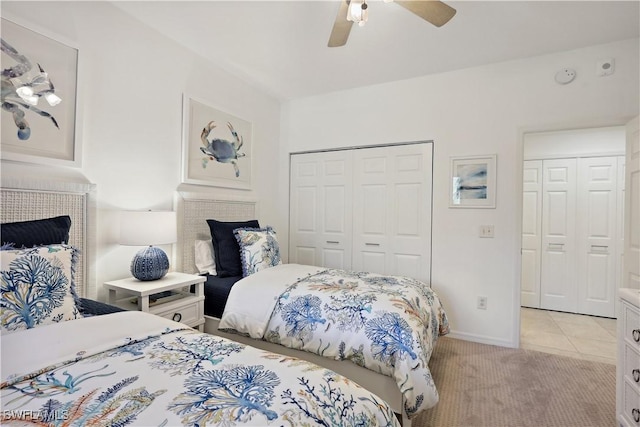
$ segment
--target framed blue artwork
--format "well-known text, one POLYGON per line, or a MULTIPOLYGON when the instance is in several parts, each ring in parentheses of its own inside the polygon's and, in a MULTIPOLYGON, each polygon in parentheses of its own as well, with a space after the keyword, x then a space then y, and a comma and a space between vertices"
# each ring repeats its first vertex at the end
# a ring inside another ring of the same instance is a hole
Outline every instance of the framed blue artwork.
POLYGON ((485 155, 479 156, 451 157, 450 202, 449 207, 454 208, 496 208, 496 167, 497 155, 485 155))
POLYGON ((182 182, 190 184, 205 185, 250 190, 252 181, 252 123, 213 107, 203 100, 192 97, 185 94, 183 98, 183 171, 182 182))

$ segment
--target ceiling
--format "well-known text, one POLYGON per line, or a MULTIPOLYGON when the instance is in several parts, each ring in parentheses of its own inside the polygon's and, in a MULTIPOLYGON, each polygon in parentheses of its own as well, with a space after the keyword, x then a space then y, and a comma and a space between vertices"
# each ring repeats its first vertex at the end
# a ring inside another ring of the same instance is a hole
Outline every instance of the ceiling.
POLYGON ((117 7, 226 70, 281 100, 291 99, 504 61, 568 50, 614 41, 640 37, 640 1, 444 1, 458 12, 444 27, 436 28, 398 5, 377 0, 369 0, 369 22, 363 27, 353 26, 348 42, 344 47, 328 48, 327 43, 339 6, 339 1, 123 1, 114 3, 117 7))

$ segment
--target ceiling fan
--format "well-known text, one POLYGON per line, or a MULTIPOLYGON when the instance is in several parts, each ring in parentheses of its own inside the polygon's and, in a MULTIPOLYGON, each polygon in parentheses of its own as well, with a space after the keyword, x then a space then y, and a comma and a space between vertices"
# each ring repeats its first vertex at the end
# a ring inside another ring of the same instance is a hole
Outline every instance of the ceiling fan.
MULTIPOLYGON (((368 6, 366 0, 341 0, 339 10, 328 43, 328 47, 337 47, 345 45, 354 22, 358 22, 361 26, 366 22, 368 6)), ((397 0, 396 3, 439 28, 450 20, 455 15, 456 10, 440 1, 434 0, 397 0)), ((383 0, 386 2, 390 2, 394 0, 383 0)))

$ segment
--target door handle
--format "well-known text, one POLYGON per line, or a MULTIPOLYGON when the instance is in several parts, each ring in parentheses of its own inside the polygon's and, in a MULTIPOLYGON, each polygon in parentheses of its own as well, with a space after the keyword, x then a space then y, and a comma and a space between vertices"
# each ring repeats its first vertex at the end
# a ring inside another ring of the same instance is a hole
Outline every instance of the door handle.
POLYGON ((375 246, 377 247, 381 245, 378 243, 365 243, 366 246, 375 246))
POLYGON ((331 244, 339 244, 339 241, 328 241, 330 240, 326 241, 326 243, 331 244))
POLYGON ((635 342, 640 342, 640 329, 636 329, 632 331, 632 335, 635 342))
POLYGON ((636 369, 638 368, 634 369, 633 369, 632 373, 634 381, 637 383, 640 383, 640 369, 636 369))

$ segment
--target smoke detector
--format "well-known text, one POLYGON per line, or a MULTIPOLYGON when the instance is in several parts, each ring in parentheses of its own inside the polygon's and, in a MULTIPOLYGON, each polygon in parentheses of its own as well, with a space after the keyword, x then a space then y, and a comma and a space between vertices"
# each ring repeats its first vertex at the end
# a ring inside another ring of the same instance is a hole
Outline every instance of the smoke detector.
POLYGON ((566 68, 559 71, 555 74, 555 81, 559 84, 565 85, 571 82, 575 79, 576 75, 576 71, 574 69, 566 68))

